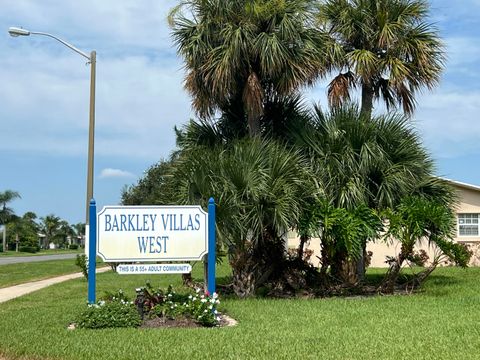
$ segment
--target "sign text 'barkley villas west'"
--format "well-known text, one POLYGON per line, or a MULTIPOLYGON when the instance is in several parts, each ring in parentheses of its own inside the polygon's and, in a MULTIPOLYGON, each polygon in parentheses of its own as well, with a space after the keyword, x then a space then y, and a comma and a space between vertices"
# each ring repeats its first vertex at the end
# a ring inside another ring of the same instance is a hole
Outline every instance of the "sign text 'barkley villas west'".
POLYGON ((98 215, 97 230, 98 239, 97 250, 98 255, 102 257, 104 261, 172 261, 185 260, 200 260, 208 251, 208 237, 207 214, 200 206, 105 206, 98 215))

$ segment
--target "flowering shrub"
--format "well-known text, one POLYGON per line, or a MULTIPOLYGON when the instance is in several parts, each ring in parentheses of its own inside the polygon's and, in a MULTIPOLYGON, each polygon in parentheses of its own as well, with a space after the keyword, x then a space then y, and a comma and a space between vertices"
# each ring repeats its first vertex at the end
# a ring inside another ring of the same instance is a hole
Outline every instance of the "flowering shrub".
POLYGON ((198 296, 200 291, 197 288, 197 293, 195 296, 189 295, 189 301, 186 305, 189 310, 189 314, 192 316, 195 321, 204 326, 213 326, 218 324, 218 312, 216 307, 220 302, 217 293, 214 293, 210 296, 207 291, 207 294, 198 296))
POLYGON ((77 319, 76 322, 77 327, 94 329, 105 328, 132 327, 138 327, 141 323, 141 319, 133 303, 123 294, 122 289, 120 291, 114 294, 107 294, 106 297, 95 304, 88 304, 87 309, 80 314, 77 319))
POLYGON ((120 327, 136 327, 140 326, 144 318, 152 319, 156 317, 173 320, 182 319, 187 319, 203 326, 215 326, 219 324, 219 318, 217 306, 220 302, 216 293, 211 294, 203 293, 201 289, 197 289, 194 293, 186 294, 176 293, 170 285, 166 290, 154 289, 148 282, 145 287, 137 289, 137 297, 134 302, 130 301, 121 289, 115 293, 107 293, 95 304, 89 304, 86 310, 81 313, 76 320, 77 327, 94 329, 120 327))
POLYGON ((134 304, 139 305, 144 314, 150 317, 156 316, 171 319, 188 318, 203 326, 213 326, 218 325, 219 319, 216 307, 220 302, 216 293, 211 295, 207 293, 203 294, 201 289, 197 289, 195 293, 189 294, 177 294, 170 285, 165 292, 160 289, 154 290, 148 282, 146 287, 137 290, 137 298, 134 304))

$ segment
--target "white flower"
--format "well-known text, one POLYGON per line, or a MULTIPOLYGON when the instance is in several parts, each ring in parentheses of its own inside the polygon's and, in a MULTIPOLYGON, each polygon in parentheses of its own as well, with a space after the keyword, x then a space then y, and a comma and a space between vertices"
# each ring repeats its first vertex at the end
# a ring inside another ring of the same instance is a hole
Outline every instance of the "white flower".
POLYGON ((218 297, 218 295, 215 291, 212 296, 213 299, 217 299, 218 297))
POLYGON ((171 297, 172 297, 172 293, 171 295, 170 293, 166 296, 171 297))
POLYGON ((205 309, 204 312, 205 313, 207 313, 209 311, 205 309))
POLYGON ((192 295, 189 295, 188 298, 191 299, 192 299, 192 295))
POLYGON ((209 305, 211 306, 207 307, 211 310, 213 309, 213 305, 209 305))
POLYGON ((207 300, 205 299, 201 299, 202 304, 203 303, 207 302, 207 300))
POLYGON ((215 315, 216 313, 217 315, 218 311, 216 309, 213 311, 215 315))
POLYGON ((197 294, 200 293, 201 289, 199 288, 197 288, 196 291, 197 294))

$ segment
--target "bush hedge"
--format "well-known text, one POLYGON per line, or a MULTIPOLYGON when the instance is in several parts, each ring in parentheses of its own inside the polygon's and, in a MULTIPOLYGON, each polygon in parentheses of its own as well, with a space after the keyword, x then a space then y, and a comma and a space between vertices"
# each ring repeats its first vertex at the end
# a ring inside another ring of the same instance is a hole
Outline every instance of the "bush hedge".
POLYGON ((35 253, 39 251, 41 249, 37 246, 20 246, 19 249, 20 252, 35 253))

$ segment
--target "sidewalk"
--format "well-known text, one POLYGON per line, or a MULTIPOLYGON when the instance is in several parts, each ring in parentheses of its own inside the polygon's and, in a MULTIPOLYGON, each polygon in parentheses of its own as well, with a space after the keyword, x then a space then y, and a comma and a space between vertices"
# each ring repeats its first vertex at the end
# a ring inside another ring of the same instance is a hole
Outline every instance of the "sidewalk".
MULTIPOLYGON (((24 295, 44 288, 54 284, 60 283, 65 281, 82 277, 84 275, 81 273, 74 273, 42 280, 31 282, 21 284, 9 287, 4 288, 0 288, 0 303, 19 297, 24 295)), ((111 269, 108 266, 97 269, 97 273, 105 272, 111 269)))

